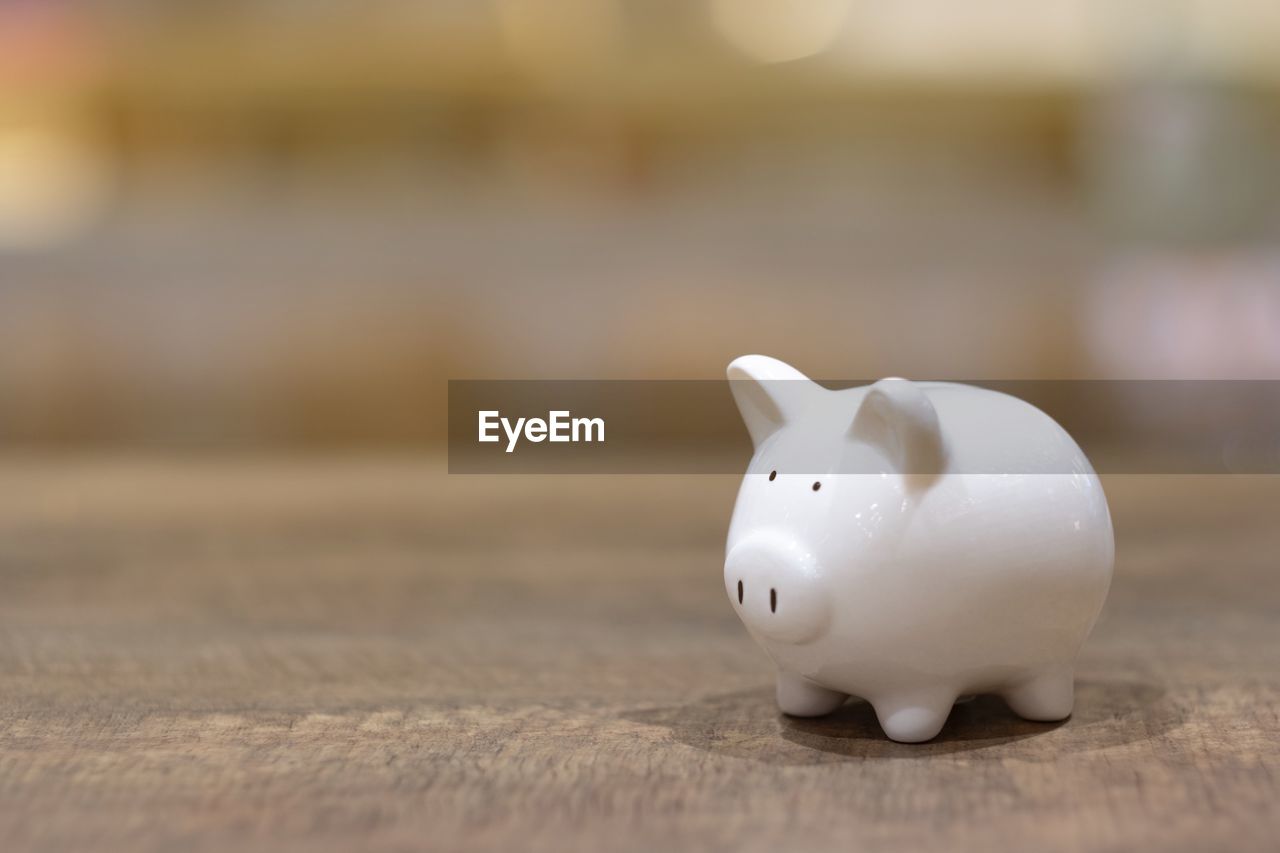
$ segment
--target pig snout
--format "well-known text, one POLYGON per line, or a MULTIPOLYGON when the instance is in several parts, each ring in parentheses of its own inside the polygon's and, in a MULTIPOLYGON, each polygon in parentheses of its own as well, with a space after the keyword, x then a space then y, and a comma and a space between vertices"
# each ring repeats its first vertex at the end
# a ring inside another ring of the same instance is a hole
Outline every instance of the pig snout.
POLYGON ((813 641, 823 634, 829 621, 829 604, 816 562, 811 554, 798 543, 780 534, 756 534, 744 540, 731 549, 725 564, 726 589, 740 617, 751 630, 762 636, 776 641, 800 644, 813 641))

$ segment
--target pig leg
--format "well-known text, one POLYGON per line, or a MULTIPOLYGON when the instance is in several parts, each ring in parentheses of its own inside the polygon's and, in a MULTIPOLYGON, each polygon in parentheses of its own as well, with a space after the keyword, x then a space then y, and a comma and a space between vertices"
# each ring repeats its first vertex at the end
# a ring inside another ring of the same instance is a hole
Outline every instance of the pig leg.
POLYGON ((1005 701, 1014 712, 1025 719, 1036 721, 1057 721, 1065 719, 1072 713, 1074 694, 1073 671, 1071 667, 1056 667, 1042 671, 1029 679, 1009 687, 1002 691, 1005 701))
POLYGON ((819 686, 797 674, 781 670, 778 674, 776 695, 779 708, 784 713, 791 716, 804 717, 822 716, 836 710, 846 699, 848 695, 819 686))
POLYGON ((954 691, 938 689, 897 694, 875 699, 872 703, 881 726, 887 736, 894 741, 909 743, 917 743, 934 739, 942 729, 957 698, 954 691))

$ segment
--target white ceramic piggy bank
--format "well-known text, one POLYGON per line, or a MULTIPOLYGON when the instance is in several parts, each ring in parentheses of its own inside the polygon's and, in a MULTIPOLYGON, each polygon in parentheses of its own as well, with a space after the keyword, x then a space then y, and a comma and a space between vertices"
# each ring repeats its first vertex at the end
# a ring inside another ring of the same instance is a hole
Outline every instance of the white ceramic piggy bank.
POLYGON ((1055 421, 1031 405, 1008 395, 971 386, 889 379, 859 388, 829 391, 782 362, 756 354, 737 359, 727 369, 733 392, 756 448, 740 490, 728 537, 724 575, 726 590, 742 621, 778 667, 777 700, 782 712, 800 717, 828 714, 852 695, 870 701, 887 736, 903 742, 927 741, 938 734, 958 696, 998 692, 1016 713, 1030 720, 1061 720, 1073 711, 1073 663, 1108 594, 1114 558, 1113 528, 1100 482, 1078 445, 1055 421))

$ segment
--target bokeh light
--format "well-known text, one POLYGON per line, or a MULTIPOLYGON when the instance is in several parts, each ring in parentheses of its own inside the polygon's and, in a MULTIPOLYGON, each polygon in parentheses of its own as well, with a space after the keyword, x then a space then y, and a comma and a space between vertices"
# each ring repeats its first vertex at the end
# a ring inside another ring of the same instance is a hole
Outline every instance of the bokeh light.
POLYGON ((50 249, 69 242, 81 235, 103 213, 110 186, 110 165, 101 149, 88 139, 71 131, 54 127, 27 126, 7 127, 0 125, 0 250, 31 250, 50 249))
POLYGON ((765 63, 787 62, 815 55, 829 47, 840 34, 848 14, 849 0, 814 0, 802 3, 780 3, 769 0, 710 0, 711 14, 717 30, 735 47, 754 60, 765 63))

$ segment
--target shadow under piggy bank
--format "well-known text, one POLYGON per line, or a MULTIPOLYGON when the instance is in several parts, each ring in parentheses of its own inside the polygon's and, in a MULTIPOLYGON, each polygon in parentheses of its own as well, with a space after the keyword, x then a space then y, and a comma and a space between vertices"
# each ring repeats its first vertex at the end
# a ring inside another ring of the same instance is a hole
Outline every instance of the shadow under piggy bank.
POLYGON ((706 697, 682 706, 639 710, 623 714, 631 722, 667 727, 676 741, 705 751, 774 764, 803 765, 865 759, 914 758, 964 752, 972 758, 1052 760, 1066 753, 1104 748, 1158 736, 1177 725, 1178 713, 1164 701, 1164 690, 1151 684, 1120 681, 1077 681, 1075 713, 1064 722, 1040 723, 1020 719, 998 697, 982 696, 955 706, 938 738, 923 744, 900 744, 886 738, 869 703, 854 699, 827 716, 804 719, 779 714, 771 686, 706 697))

